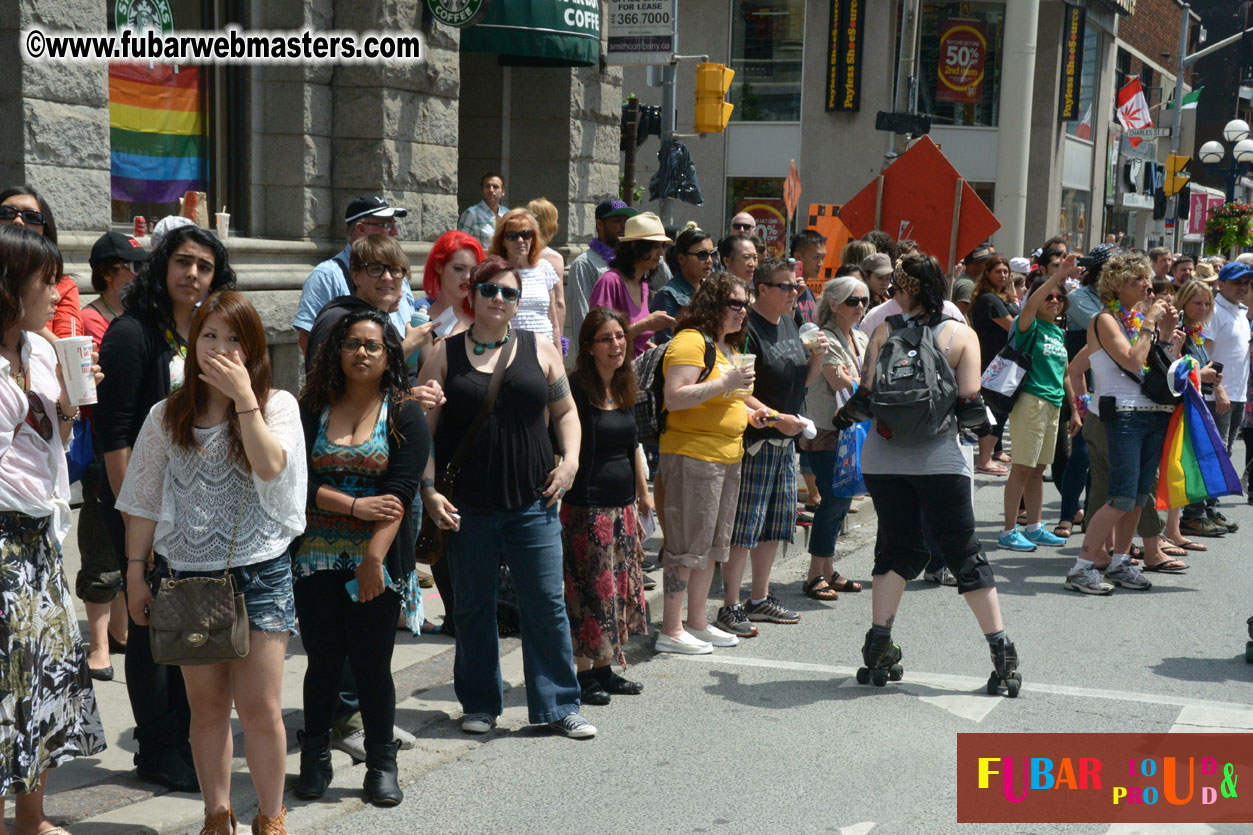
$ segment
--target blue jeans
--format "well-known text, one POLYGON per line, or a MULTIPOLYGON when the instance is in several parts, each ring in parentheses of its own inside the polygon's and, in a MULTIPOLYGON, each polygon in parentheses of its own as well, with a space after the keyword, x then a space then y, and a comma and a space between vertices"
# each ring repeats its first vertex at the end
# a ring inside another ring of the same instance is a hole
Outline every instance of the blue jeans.
POLYGON ((1138 506, 1147 506, 1156 492, 1160 460, 1170 417, 1170 412, 1132 411, 1117 411, 1113 420, 1105 424, 1109 451, 1109 481, 1107 503, 1122 511, 1129 511, 1138 506))
POLYGON ((814 512, 814 521, 810 532, 809 553, 816 557, 829 557, 834 555, 835 546, 845 518, 851 505, 852 498, 835 496, 832 489, 836 459, 836 451, 812 451, 807 453, 809 465, 813 470, 820 498, 819 508, 814 512))
POLYGON ((1090 462, 1087 443, 1081 431, 1071 439, 1071 451, 1062 475, 1060 490, 1061 498, 1060 521, 1073 521, 1079 509, 1081 496, 1087 483, 1090 462))
POLYGON ((500 561, 510 567, 518 593, 523 659, 530 723, 551 723, 579 710, 580 688, 576 678, 569 625, 564 598, 564 573, 560 523, 556 506, 547 509, 542 500, 514 510, 486 510, 462 507, 460 530, 450 536, 447 552, 455 596, 456 650, 454 669, 454 690, 466 714, 482 713, 497 717, 502 712, 503 700, 496 607, 500 561))

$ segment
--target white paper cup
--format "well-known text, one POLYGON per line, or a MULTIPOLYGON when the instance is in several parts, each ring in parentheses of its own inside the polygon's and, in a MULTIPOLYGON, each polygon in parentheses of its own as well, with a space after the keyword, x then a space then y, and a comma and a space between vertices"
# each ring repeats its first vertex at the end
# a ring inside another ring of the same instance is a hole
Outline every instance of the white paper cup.
POLYGON ((71 404, 75 406, 93 405, 98 402, 94 375, 91 369, 92 364, 93 341, 90 336, 75 336, 57 340, 54 345, 71 404))
POLYGON ((219 212, 215 214, 216 231, 219 239, 224 239, 228 237, 229 231, 229 226, 230 214, 225 212, 219 212))

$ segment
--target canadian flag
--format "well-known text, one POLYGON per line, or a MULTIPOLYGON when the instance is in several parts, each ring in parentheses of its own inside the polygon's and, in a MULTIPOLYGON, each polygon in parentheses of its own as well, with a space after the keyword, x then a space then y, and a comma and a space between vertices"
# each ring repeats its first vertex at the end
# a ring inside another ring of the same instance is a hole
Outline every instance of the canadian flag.
MULTIPOLYGON (((1132 76, 1126 85, 1119 90, 1117 100, 1117 118, 1124 129, 1128 130, 1153 126, 1148 106, 1139 77, 1132 76)), ((1143 140, 1132 136, 1129 140, 1133 148, 1137 147, 1143 140)))
POLYGON ((1090 103, 1086 109, 1082 118, 1075 131, 1075 137, 1079 139, 1091 140, 1092 136, 1092 117, 1091 119, 1092 107, 1090 103))

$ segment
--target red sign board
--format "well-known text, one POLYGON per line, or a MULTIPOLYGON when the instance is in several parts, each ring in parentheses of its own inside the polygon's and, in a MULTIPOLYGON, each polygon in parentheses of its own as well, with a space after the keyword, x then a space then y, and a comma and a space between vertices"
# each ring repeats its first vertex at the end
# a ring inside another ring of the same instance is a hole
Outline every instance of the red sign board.
MULTIPOLYGON (((896 238, 913 238, 922 251, 935 256, 946 271, 953 267, 950 249, 955 250, 955 258, 961 258, 999 229, 1000 223, 929 137, 924 136, 883 172, 882 200, 878 207, 879 228, 896 238), (952 246, 953 221, 957 223, 956 247, 952 246), (961 188, 960 209, 955 213, 957 192, 961 188)), ((842 207, 840 219, 853 237, 860 237, 875 229, 878 179, 871 182, 842 207)))
POLYGON ((786 246, 786 233, 787 223, 785 217, 786 208, 783 200, 776 198, 746 198, 735 201, 735 213, 746 212, 756 219, 755 234, 761 237, 765 243, 768 254, 779 257, 783 257, 786 246))
POLYGON ((984 22, 972 20, 955 19, 947 21, 941 33, 938 61, 938 82, 935 95, 938 101, 958 103, 973 103, 980 98, 985 74, 987 51, 987 28, 984 22))

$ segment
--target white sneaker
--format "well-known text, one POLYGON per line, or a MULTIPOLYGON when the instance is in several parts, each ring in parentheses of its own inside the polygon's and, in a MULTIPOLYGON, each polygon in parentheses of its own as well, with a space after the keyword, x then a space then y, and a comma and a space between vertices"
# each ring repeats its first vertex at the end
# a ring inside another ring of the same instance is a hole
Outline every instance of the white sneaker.
POLYGON ((417 740, 415 736, 398 726, 393 726, 393 732, 394 740, 400 742, 400 750, 410 750, 416 746, 417 740))
POLYGON ((655 651, 681 654, 696 655, 711 654, 713 650, 712 644, 695 637, 685 631, 676 638, 659 631, 655 645, 655 651))
POLYGON ((686 632, 698 639, 715 647, 733 647, 738 645, 739 639, 734 635, 719 628, 711 623, 704 629, 695 629, 685 624, 686 632))

